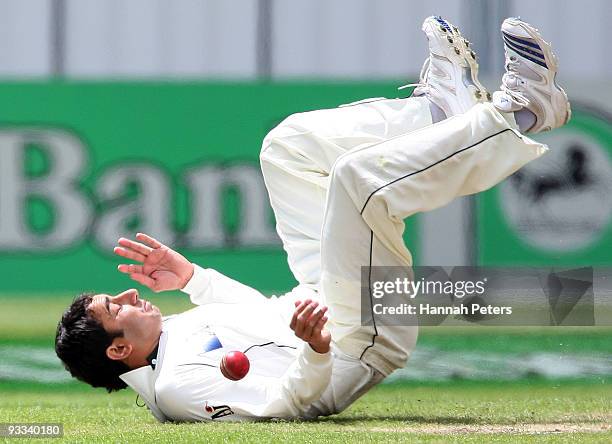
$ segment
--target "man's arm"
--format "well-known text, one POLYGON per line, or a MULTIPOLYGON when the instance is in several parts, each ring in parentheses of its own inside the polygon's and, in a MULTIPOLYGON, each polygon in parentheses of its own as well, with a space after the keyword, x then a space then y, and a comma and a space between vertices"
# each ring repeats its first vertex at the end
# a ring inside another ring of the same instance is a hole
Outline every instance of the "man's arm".
POLYGON ((195 305, 202 305, 216 302, 223 303, 241 303, 268 300, 260 292, 236 281, 212 269, 204 269, 190 262, 184 256, 146 234, 138 233, 136 237, 137 241, 124 238, 118 240, 118 246, 114 248, 114 253, 122 257, 138 262, 138 264, 122 264, 117 267, 119 271, 129 275, 131 279, 157 292, 181 289, 188 294, 195 305))
MULTIPOLYGON (((243 418, 282 417, 294 417, 303 414, 311 403, 319 398, 329 383, 332 369, 332 359, 330 351, 331 334, 325 328, 327 307, 319 306, 318 302, 307 299, 303 301, 295 301, 295 307, 290 327, 298 338, 304 342, 295 360, 281 378, 263 376, 253 371, 240 381, 229 381, 222 376, 216 364, 211 366, 198 363, 179 365, 172 369, 172 376, 156 387, 157 403, 168 417, 179 420, 232 419, 223 415, 230 411, 243 418)), ((129 275, 132 279, 157 292, 180 289, 189 293, 193 303, 202 304, 215 302, 228 303, 252 302, 259 299, 263 301, 269 300, 255 290, 212 270, 206 270, 192 264, 180 254, 147 235, 140 233, 135 237, 139 242, 122 238, 114 251, 117 255, 141 263, 119 265, 118 270, 129 275)))
POLYGON ((319 399, 330 382, 332 370, 332 360, 331 353, 321 354, 317 353, 305 343, 301 348, 296 359, 281 377, 263 376, 255 373, 249 374, 241 381, 231 381, 224 378, 216 366, 196 365, 177 366, 171 378, 166 378, 156 388, 156 403, 168 418, 180 421, 225 420, 255 420, 265 418, 293 418, 303 416, 312 403, 319 399))
POLYGON ((197 305, 203 305, 213 303, 235 304, 244 303, 252 303, 259 300, 263 302, 269 300, 258 291, 250 287, 228 277, 213 269, 204 269, 193 263, 193 273, 192 277, 186 285, 180 289, 189 295, 192 302, 197 305))
POLYGON ((171 370, 172 377, 162 381, 157 388, 157 403, 166 415, 175 420, 195 421, 217 419, 251 419, 277 417, 284 418, 299 417, 307 411, 311 403, 319 399, 330 382, 332 370, 332 358, 329 349, 331 337, 328 331, 324 329, 326 319, 326 307, 320 307, 316 301, 305 300, 297 303, 290 327, 300 339, 304 341, 295 360, 281 378, 262 375, 252 371, 242 380, 233 382, 223 378, 217 366, 197 363, 178 365, 171 370))
POLYGON ((136 238, 139 242, 124 238, 118 240, 119 245, 113 249, 114 253, 122 257, 138 262, 140 264, 120 264, 117 270, 128 275, 134 280, 156 292, 182 289, 192 277, 194 272, 194 266, 185 257, 153 238, 143 233, 137 233, 136 238))

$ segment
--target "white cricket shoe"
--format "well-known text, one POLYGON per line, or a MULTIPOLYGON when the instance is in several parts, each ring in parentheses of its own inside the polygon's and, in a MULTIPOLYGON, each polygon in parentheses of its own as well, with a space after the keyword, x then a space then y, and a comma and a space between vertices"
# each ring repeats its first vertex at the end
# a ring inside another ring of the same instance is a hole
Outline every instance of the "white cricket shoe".
POLYGON ((491 96, 478 80, 478 65, 475 53, 469 48, 470 44, 467 40, 463 38, 458 28, 438 16, 430 16, 423 21, 422 29, 428 39, 430 56, 426 60, 421 71, 419 84, 404 85, 401 89, 411 86, 416 86, 412 96, 425 96, 444 111, 447 117, 465 112, 477 103, 489 101, 491 96))
POLYGON ((525 132, 536 133, 553 129, 563 125, 571 118, 571 110, 568 98, 564 90, 556 83, 555 79, 558 69, 558 61, 556 56, 553 52, 550 44, 543 39, 536 28, 518 18, 509 18, 503 21, 501 28, 505 50, 505 64, 506 72, 503 76, 501 90, 494 93, 493 104, 502 111, 511 112, 526 108, 537 116, 534 125, 525 132))

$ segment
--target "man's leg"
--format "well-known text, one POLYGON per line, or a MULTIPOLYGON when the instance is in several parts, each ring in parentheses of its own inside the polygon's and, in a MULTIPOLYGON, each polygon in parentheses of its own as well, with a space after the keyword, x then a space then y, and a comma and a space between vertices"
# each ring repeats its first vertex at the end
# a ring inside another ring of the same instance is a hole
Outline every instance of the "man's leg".
MULTIPOLYGON (((277 229, 287 253, 290 267, 300 284, 317 285, 320 279, 320 235, 331 168, 338 157, 344 153, 405 135, 431 124, 433 113, 436 121, 469 110, 474 104, 488 100, 489 95, 478 80, 478 67, 475 54, 469 48, 469 43, 460 33, 458 29, 439 17, 429 17, 424 21, 422 29, 428 40, 430 56, 424 65, 419 83, 411 99, 380 99, 339 108, 292 115, 272 131, 264 141, 261 156, 261 166, 277 223, 277 229)), ((404 247, 403 253, 407 258, 411 254, 404 247)))
POLYGON ((336 342, 344 352, 365 362, 385 374, 403 366, 416 340, 416 327, 393 327, 376 324, 376 317, 372 314, 373 326, 362 326, 361 297, 361 267, 386 266, 408 267, 413 264, 402 238, 404 226, 403 219, 417 213, 432 210, 448 203, 454 198, 483 191, 495 185, 525 164, 543 154, 546 147, 523 136, 515 129, 513 120, 500 113, 490 104, 479 104, 467 112, 414 132, 384 142, 348 152, 339 157, 333 168, 322 234, 322 263, 321 288, 325 304, 329 306, 329 327, 336 342))
POLYGON ((373 99, 368 102, 292 115, 271 131, 264 140, 260 157, 263 175, 277 222, 277 230, 287 251, 290 268, 300 284, 318 285, 320 277, 320 237, 331 169, 338 157, 349 151, 385 141, 432 124, 428 100, 424 97, 410 99, 373 99))
MULTIPOLYGON (((516 130, 514 116, 503 112, 513 112, 516 117, 531 115, 529 124, 522 129, 532 134, 564 125, 572 114, 566 93, 555 81, 559 63, 550 46, 532 25, 513 18, 504 21, 501 28, 505 46, 506 70, 500 91, 494 94, 494 104, 478 105, 469 111, 408 135, 345 154, 338 159, 333 171, 322 237, 322 288, 326 303, 330 306, 331 326, 335 340, 349 355, 358 356, 384 373, 403 365, 402 361, 413 346, 416 328, 377 326, 372 312, 373 326, 364 328, 360 324, 361 305, 354 300, 359 293, 360 266, 407 266, 411 263, 402 241, 403 219, 413 214, 442 206, 459 196, 475 193, 489 188, 546 151, 546 147, 523 136, 516 130), (337 251, 343 251, 343 260, 338 259, 337 251)), ((444 83, 434 82, 429 87, 442 97, 447 97, 444 83)))
MULTIPOLYGON (((290 266, 300 283, 317 285, 320 278, 321 254, 321 233, 330 172, 339 156, 401 138, 432 123, 468 110, 475 104, 487 100, 489 96, 477 79, 478 67, 475 56, 458 30, 439 17, 428 17, 422 26, 429 42, 430 56, 424 66, 418 86, 410 100, 381 101, 344 108, 297 115, 287 120, 266 139, 262 152, 262 168, 277 221, 277 228, 288 254, 290 266)), ((353 294, 351 284, 345 286, 341 269, 337 281, 329 272, 325 274, 338 291, 349 290, 345 298, 323 296, 330 306, 334 341, 341 341, 342 348, 334 345, 335 360, 331 383, 319 401, 313 404, 308 417, 341 411, 379 382, 394 368, 405 361, 416 340, 416 328, 396 328, 387 345, 386 331, 381 329, 374 352, 397 353, 392 363, 373 366, 369 354, 361 361, 362 352, 347 354, 343 349, 354 350, 363 342, 369 344, 373 332, 366 328, 356 332, 353 342, 341 339, 355 319, 359 328, 359 311, 354 311, 355 304, 359 306, 359 286, 353 294)), ((354 252, 343 248, 340 236, 338 248, 328 243, 328 255, 323 264, 330 269, 357 260, 357 272, 362 264, 358 258, 347 258, 354 252)), ((334 212, 342 212, 341 204, 349 204, 349 218, 355 206, 349 200, 333 199, 334 212)), ((410 253, 402 243, 395 243, 403 263, 411 263, 410 253)), ((387 162, 383 154, 376 164, 376 168, 386 168, 387 162)), ((398 258, 391 252, 391 259, 380 263, 396 264, 398 258)), ((336 231, 354 229, 350 224, 345 227, 337 226, 336 231)), ((401 226, 397 233, 403 232, 403 222, 397 221, 401 226)), ((353 232, 359 239, 359 228, 353 232)))

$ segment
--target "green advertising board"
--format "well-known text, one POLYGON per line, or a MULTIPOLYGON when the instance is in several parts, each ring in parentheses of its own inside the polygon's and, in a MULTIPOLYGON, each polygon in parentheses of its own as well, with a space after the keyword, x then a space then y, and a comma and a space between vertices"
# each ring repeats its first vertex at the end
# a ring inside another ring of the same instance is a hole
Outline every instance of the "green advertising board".
MULTIPOLYGON (((0 84, 0 260, 0 293, 79 291, 84 290, 114 292, 134 284, 115 270, 120 260, 111 253, 117 238, 143 231, 154 234, 198 264, 216 269, 266 292, 284 291, 295 284, 275 231, 273 217, 259 169, 258 154, 263 136, 286 116, 296 112, 333 107, 367 97, 396 96, 396 83, 153 83, 33 82, 0 84)), ((604 113, 574 106, 573 120, 564 128, 536 137, 551 146, 551 152, 478 198, 477 247, 480 264, 588 265, 609 264, 612 244, 612 125, 604 113)), ((419 265, 418 217, 407 224, 406 241, 419 265)))
POLYGON ((528 165, 498 186, 478 197, 478 243, 480 263, 490 265, 550 265, 559 266, 612 265, 612 120, 606 112, 589 106, 574 105, 572 118, 567 125, 554 131, 533 137, 548 145, 550 150, 546 155, 528 165))
MULTIPOLYGON (((111 253, 118 236, 132 236, 138 231, 149 232, 180 251, 196 263, 213 268, 264 291, 283 291, 295 284, 275 230, 273 216, 259 169, 258 154, 264 134, 291 113, 335 106, 367 97, 395 95, 397 85, 389 83, 283 83, 120 83, 58 82, 54 83, 5 83, 0 85, 1 122, 0 133, 0 259, 2 274, 0 292, 94 291, 115 292, 133 283, 115 270, 120 260, 111 253)), ((408 243, 415 231, 408 228, 408 243)))

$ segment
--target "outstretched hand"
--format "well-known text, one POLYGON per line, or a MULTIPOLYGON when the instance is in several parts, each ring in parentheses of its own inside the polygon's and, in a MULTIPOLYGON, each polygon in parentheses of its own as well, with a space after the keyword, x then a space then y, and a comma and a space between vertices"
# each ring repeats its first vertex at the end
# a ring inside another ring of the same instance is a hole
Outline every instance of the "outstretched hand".
POLYGON ((294 332, 297 337, 308 343, 313 350, 319 353, 327 353, 330 349, 331 335, 329 331, 323 328, 328 318, 325 315, 328 308, 324 306, 319 307, 318 302, 307 299, 303 301, 295 301, 296 308, 291 321, 290 327, 294 332))
POLYGON ((188 283, 193 274, 194 266, 184 256, 164 245, 155 239, 143 233, 137 233, 136 238, 139 242, 124 238, 118 240, 119 245, 113 249, 114 253, 122 257, 138 262, 140 264, 122 264, 117 267, 119 271, 127 274, 134 280, 156 292, 181 289, 188 283))

